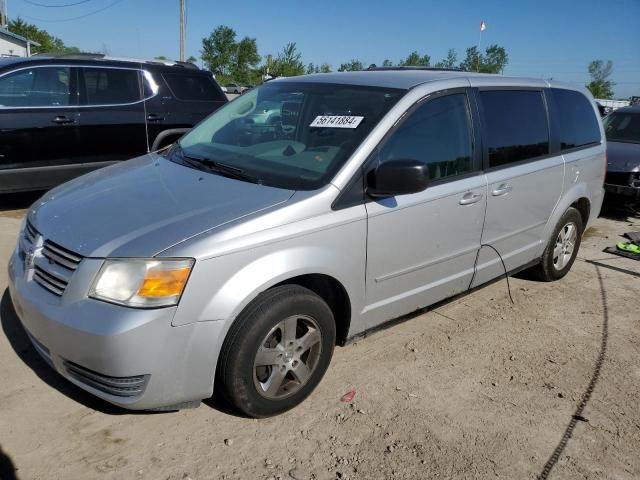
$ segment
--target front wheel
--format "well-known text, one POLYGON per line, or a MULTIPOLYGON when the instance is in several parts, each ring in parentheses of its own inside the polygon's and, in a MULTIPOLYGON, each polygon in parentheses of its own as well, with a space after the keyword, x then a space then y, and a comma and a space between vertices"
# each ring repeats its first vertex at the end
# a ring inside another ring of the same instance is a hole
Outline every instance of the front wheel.
POLYGON ((570 206, 560 219, 542 256, 540 264, 534 270, 537 277, 544 281, 552 281, 557 280, 565 276, 571 268, 574 262, 578 252, 584 227, 581 214, 574 208, 570 206))
POLYGON ((330 308, 320 297, 308 289, 295 285, 282 285, 266 291, 248 305, 231 327, 223 346, 218 367, 216 388, 235 409, 251 417, 267 417, 281 413, 301 403, 319 383, 327 369, 331 359, 335 342, 335 321, 330 308))

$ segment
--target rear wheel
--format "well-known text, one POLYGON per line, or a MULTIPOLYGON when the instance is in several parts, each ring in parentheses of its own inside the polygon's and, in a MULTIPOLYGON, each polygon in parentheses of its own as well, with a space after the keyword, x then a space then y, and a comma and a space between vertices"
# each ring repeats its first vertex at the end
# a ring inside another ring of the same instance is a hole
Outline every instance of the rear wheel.
POLYGON ((552 281, 557 280, 565 276, 571 268, 574 262, 578 252, 584 227, 581 215, 575 208, 570 207, 563 215, 559 221, 542 256, 540 264, 533 269, 538 278, 544 281, 552 281))
POLYGON ((335 324, 332 312, 326 303, 312 291, 296 285, 283 285, 264 292, 246 307, 231 328, 223 347, 218 368, 216 388, 235 409, 251 417, 265 417, 275 415, 290 409, 302 402, 318 384, 326 371, 331 359, 335 342, 335 324))

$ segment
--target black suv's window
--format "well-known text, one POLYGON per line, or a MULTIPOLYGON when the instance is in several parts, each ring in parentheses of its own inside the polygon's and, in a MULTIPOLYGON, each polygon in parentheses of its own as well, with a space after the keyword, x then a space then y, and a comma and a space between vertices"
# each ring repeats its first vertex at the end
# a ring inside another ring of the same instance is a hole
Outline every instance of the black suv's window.
POLYGON ((617 111, 604 118, 605 133, 608 141, 631 143, 640 143, 640 113, 634 113, 627 111, 617 111))
POLYGON ((198 101, 225 101, 223 94, 216 87, 212 79, 204 75, 172 74, 165 74, 164 77, 173 93, 179 100, 198 101))
POLYGON ((575 148, 591 144, 599 143, 601 140, 600 130, 594 109, 589 101, 584 95, 577 91, 558 89, 551 89, 556 108, 558 124, 558 134, 560 138, 560 147, 562 150, 575 148))
POLYGON ((490 167, 500 166, 549 154, 549 138, 547 118, 541 91, 517 90, 492 90, 479 92, 484 112, 486 137, 489 156, 490 167))
POLYGON ((401 159, 420 160, 429 164, 430 177, 434 180, 461 175, 472 171, 472 145, 469 110, 466 95, 461 93, 440 97, 427 102, 416 109, 409 116, 383 145, 379 154, 380 162, 386 162, 401 159))
POLYGON ((137 70, 125 69, 92 67, 86 67, 81 69, 81 73, 84 84, 84 96, 81 103, 88 105, 110 105, 132 103, 141 100, 141 90, 139 74, 137 70))
POLYGON ((0 77, 0 106, 9 107, 37 107, 66 106, 70 104, 71 80, 70 69, 66 67, 40 67, 16 71, 0 77))

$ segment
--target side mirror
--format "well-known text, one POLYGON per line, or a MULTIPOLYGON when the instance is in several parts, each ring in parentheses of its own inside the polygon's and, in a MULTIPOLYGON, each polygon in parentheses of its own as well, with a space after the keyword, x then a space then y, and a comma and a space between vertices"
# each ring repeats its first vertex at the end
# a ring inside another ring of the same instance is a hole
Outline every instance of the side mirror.
POLYGON ((428 187, 429 181, 429 173, 428 164, 422 161, 407 159, 401 159, 385 162, 380 165, 375 169, 369 172, 367 176, 367 194, 372 197, 389 197, 399 195, 417 193, 423 191, 428 187))

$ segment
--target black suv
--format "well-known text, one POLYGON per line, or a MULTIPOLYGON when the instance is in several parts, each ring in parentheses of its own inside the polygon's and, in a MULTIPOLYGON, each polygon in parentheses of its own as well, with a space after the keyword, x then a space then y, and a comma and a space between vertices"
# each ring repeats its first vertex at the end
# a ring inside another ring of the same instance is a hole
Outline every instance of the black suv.
POLYGON ((98 55, 69 55, 0 59, 0 193, 46 189, 89 171, 163 147, 173 142, 198 122, 228 101, 210 73, 188 63, 116 59, 98 55))

